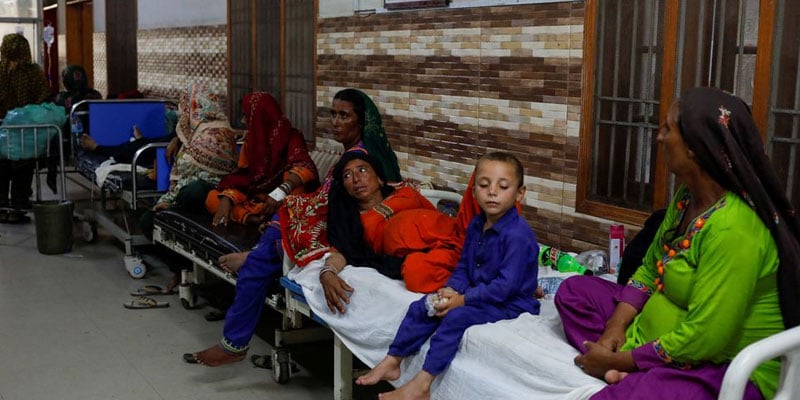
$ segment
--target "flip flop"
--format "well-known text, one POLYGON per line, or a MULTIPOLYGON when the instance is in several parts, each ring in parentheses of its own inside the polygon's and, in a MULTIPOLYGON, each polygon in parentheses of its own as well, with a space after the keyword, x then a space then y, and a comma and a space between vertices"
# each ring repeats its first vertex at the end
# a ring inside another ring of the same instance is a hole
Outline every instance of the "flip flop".
POLYGON ((169 307, 169 303, 165 302, 159 302, 154 299, 150 297, 141 296, 127 303, 123 303, 123 306, 128 309, 143 309, 160 308, 169 307))
POLYGON ((171 295, 176 293, 174 290, 167 292, 159 285, 145 285, 130 292, 130 296, 148 296, 167 295, 171 295))
POLYGON ((183 359, 186 363, 193 364, 198 364, 199 362, 193 353, 184 353, 183 355, 183 359))

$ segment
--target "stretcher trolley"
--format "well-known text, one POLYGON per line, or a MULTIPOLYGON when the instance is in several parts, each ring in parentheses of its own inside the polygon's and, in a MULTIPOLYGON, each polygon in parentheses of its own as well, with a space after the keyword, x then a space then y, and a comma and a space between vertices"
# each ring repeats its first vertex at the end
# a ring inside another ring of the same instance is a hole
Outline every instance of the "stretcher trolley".
POLYGON ((82 222, 82 238, 88 242, 96 240, 99 225, 124 244, 124 264, 129 275, 134 278, 142 278, 146 273, 146 267, 135 251, 135 247, 152 243, 139 230, 138 216, 141 211, 150 207, 169 187, 169 165, 166 161, 165 151, 177 120, 177 106, 174 102, 158 99, 128 99, 124 100, 86 100, 75 104, 70 112, 72 153, 76 172, 88 182, 79 182, 91 192, 90 198, 93 205, 77 216, 82 222), (87 133, 103 151, 88 151, 80 146, 80 137, 87 133), (137 138, 134 134, 134 127, 141 136, 137 138))

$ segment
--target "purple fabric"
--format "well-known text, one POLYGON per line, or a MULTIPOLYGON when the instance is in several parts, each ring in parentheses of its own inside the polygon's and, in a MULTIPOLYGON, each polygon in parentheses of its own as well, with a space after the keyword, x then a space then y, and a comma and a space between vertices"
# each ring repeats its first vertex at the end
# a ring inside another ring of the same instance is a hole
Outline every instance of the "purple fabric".
MULTIPOLYGON (((687 370, 678 369, 667 366, 657 355, 651 342, 633 350, 633 355, 636 365, 642 370, 629 373, 620 383, 609 385, 591 397, 592 400, 616 400, 620 399, 633 400, 659 400, 676 399, 685 400, 716 399, 728 364, 707 364, 687 370)), ((604 331, 606 322, 613 312, 618 301, 626 299, 620 285, 600 278, 587 276, 576 276, 563 281, 555 297, 555 304, 561 318, 567 340, 583 354, 586 350, 582 343, 586 341, 596 341, 604 331)), ((744 400, 763 400, 761 393, 752 382, 747 383, 744 400)))
POLYGON ((621 286, 617 285, 617 293, 614 298, 615 302, 623 302, 627 303, 631 305, 639 311, 643 308, 650 296, 646 293, 634 287, 630 286, 621 286))

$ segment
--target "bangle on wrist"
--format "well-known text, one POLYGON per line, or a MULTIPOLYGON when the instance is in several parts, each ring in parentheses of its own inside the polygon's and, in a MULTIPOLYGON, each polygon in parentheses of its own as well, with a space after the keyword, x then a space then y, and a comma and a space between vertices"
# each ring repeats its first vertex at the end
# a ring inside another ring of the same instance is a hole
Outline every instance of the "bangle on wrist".
POLYGON ((335 269, 331 267, 326 265, 320 271, 319 276, 321 279, 322 275, 323 275, 328 272, 332 272, 334 275, 338 275, 338 273, 335 269))
POLYGON ((284 193, 286 193, 287 195, 292 192, 293 188, 293 186, 290 182, 287 181, 282 183, 278 186, 284 193))
POLYGON ((281 202, 282 201, 286 198, 288 192, 284 192, 279 186, 278 188, 274 189, 268 196, 273 199, 277 202, 281 202))

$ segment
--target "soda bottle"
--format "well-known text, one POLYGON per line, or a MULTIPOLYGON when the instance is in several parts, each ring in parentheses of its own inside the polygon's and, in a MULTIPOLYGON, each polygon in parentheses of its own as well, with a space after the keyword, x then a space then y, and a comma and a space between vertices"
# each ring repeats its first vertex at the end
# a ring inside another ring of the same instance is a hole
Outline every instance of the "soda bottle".
POLYGON ((593 275, 592 271, 586 268, 578 262, 570 255, 555 248, 544 245, 540 245, 538 261, 540 266, 548 266, 560 272, 576 272, 585 275, 593 275))

